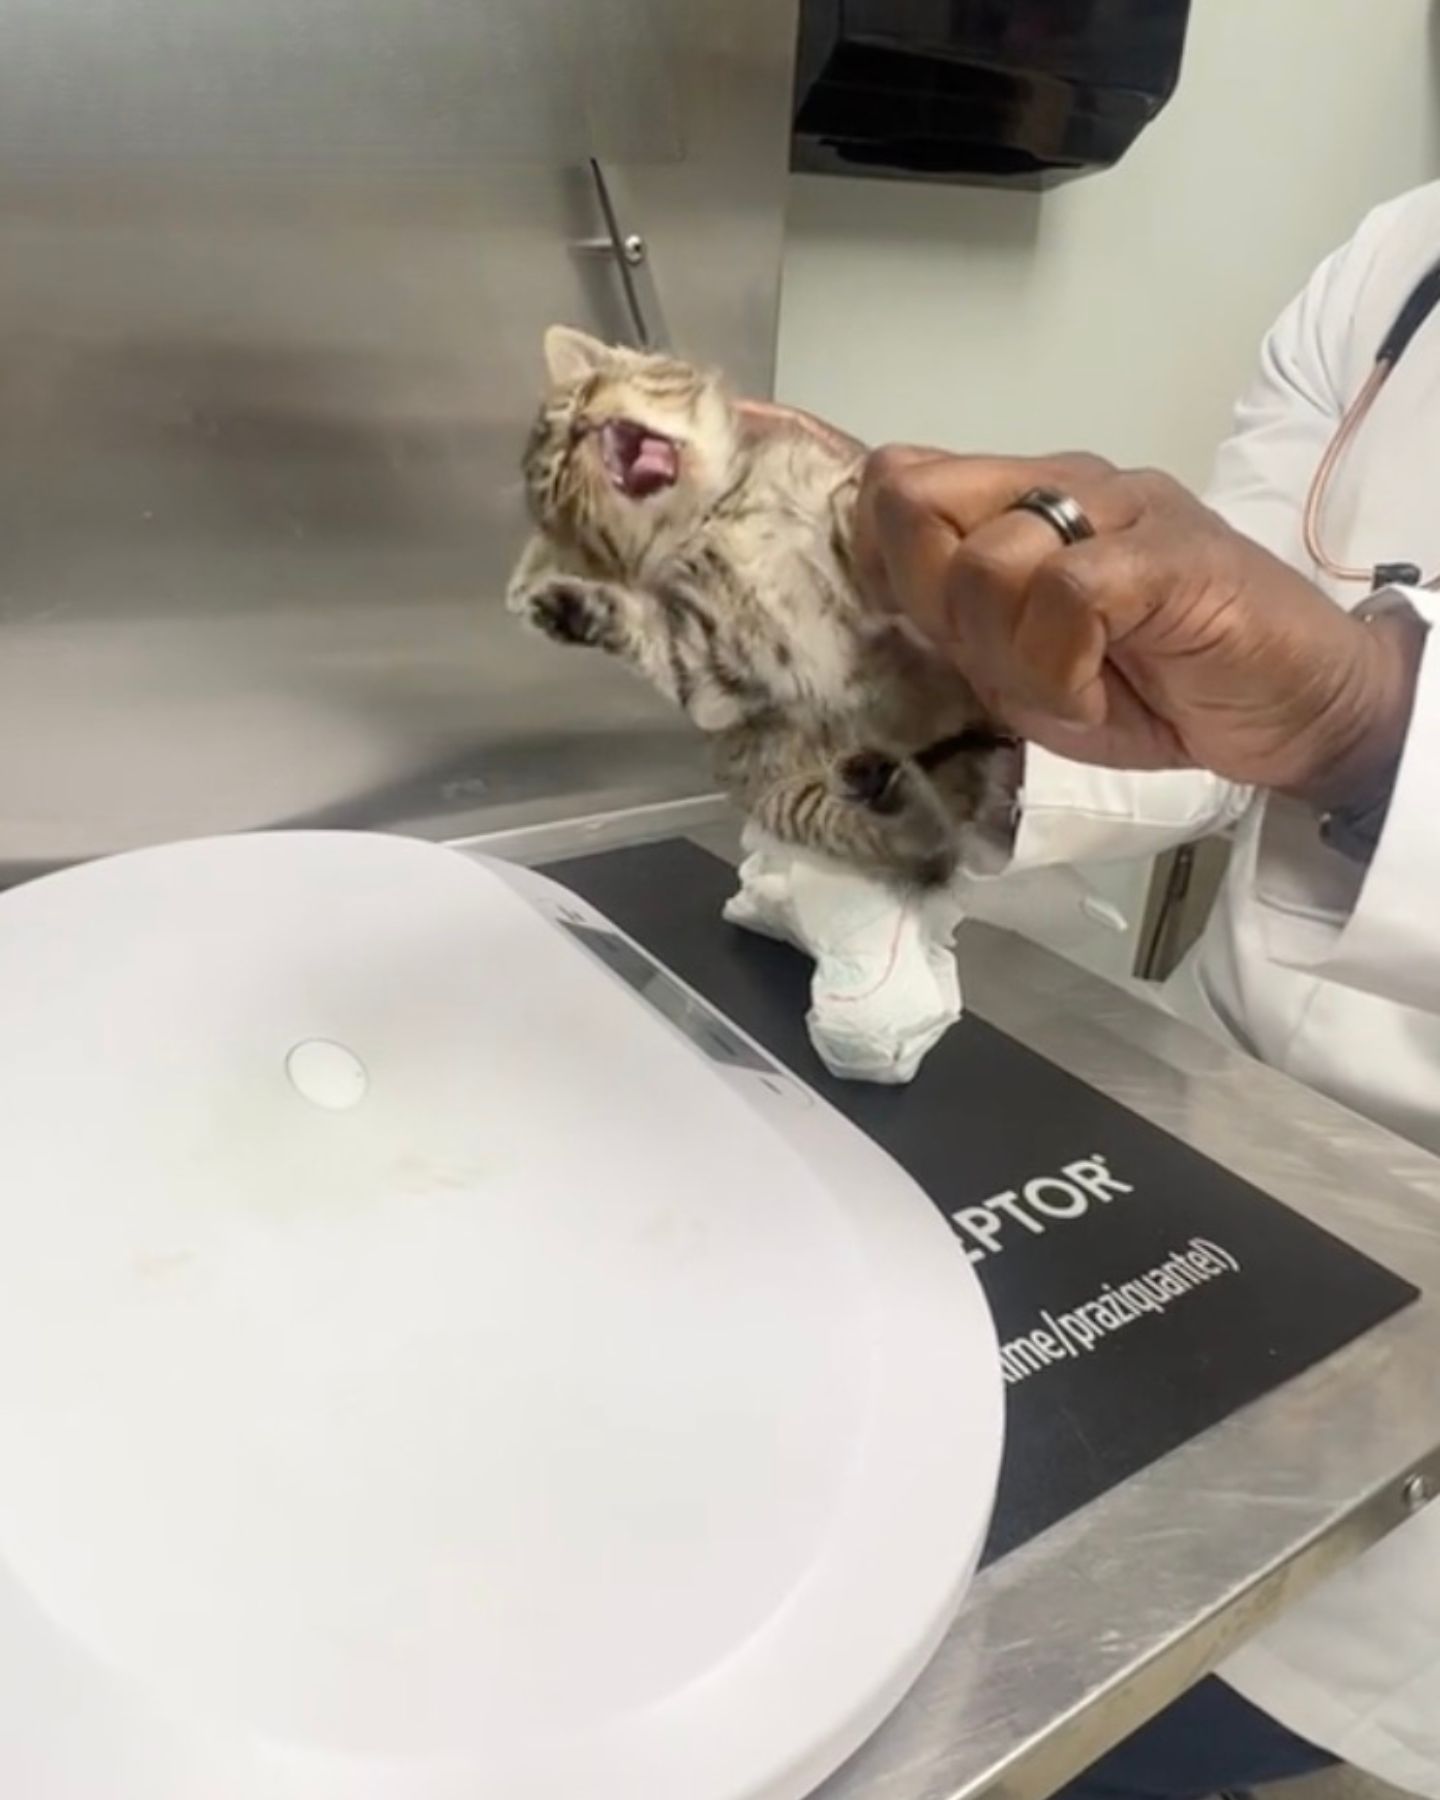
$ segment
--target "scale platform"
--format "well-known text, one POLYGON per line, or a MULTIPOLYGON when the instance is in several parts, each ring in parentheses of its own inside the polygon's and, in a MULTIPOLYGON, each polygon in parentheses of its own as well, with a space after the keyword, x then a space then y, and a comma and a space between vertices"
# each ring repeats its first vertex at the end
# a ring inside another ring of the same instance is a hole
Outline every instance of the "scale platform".
POLYGON ((540 877, 405 839, 286 833, 185 844, 95 863, 0 895, 0 1098, 5 1120, 0 1196, 0 1791, 35 1800, 801 1800, 899 1700, 954 1618, 986 1540, 1002 1454, 1003 1377, 990 1309, 953 1228, 896 1161, 587 901, 540 877))

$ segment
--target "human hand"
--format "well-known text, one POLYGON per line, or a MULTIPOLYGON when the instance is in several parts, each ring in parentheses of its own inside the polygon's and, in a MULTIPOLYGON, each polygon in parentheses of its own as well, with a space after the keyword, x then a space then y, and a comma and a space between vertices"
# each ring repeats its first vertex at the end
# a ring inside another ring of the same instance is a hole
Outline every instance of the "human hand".
POLYGON ((1076 760, 1129 769, 1199 766, 1241 783, 1294 793, 1327 807, 1363 800, 1390 775, 1401 753, 1412 707, 1424 627, 1402 617, 1357 623, 1298 573, 1231 528, 1174 481, 1155 473, 1119 471, 1098 458, 986 459, 891 449, 869 459, 857 515, 857 559, 872 600, 907 617, 963 673, 988 709, 1020 736, 1076 760), (1068 495, 1084 510, 1097 535, 1068 547, 1045 519, 1012 508, 1026 493, 1043 486, 1068 495))

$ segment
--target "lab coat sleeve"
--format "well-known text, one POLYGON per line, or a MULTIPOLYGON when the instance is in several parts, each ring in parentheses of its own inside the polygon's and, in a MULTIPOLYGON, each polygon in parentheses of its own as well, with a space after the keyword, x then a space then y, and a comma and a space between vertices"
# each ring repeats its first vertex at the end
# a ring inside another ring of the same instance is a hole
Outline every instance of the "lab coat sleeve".
POLYGON ((1238 819, 1248 803, 1248 791, 1199 771, 1127 772, 1079 765, 1032 745, 1027 747, 1009 867, 1017 871, 1066 863, 1142 859, 1226 829, 1238 819))
MULTIPOLYGON (((1296 568, 1309 570, 1303 539, 1303 514, 1311 478, 1346 408, 1345 394, 1355 362, 1354 317, 1378 253, 1396 223, 1405 200, 1374 211, 1348 246, 1329 257, 1274 325, 1263 344, 1258 369, 1236 410, 1232 433, 1217 455, 1206 501, 1235 527, 1296 568)), ((1140 859, 1230 828, 1249 807, 1251 792, 1200 771, 1130 773, 1083 767, 1030 746, 1019 795, 1011 867, 1018 869, 1062 862, 1140 859)))
POLYGON ((1440 1014, 1440 834, 1435 821, 1435 793, 1440 781, 1440 655, 1436 595, 1416 591, 1406 596, 1431 625, 1422 657, 1414 711, 1389 813, 1375 855, 1365 868, 1324 846, 1313 810, 1274 796, 1266 801, 1252 886, 1268 956, 1275 962, 1398 1003, 1440 1014))

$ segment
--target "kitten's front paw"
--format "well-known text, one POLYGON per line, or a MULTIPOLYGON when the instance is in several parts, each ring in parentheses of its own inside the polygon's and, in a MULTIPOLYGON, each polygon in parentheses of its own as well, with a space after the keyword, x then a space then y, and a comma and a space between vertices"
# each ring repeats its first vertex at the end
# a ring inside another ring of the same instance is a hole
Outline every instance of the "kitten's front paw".
POLYGON ((601 590, 579 584, 556 582, 533 590, 521 597, 516 609, 535 629, 556 642, 572 646, 609 647, 614 641, 616 633, 616 611, 613 600, 601 590))

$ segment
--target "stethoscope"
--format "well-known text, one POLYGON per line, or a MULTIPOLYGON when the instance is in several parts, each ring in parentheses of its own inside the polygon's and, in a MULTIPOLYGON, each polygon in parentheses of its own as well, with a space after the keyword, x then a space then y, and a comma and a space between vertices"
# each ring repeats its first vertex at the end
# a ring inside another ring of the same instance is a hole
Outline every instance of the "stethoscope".
MULTIPOLYGON (((1374 591, 1395 586, 1440 586, 1440 576, 1426 585, 1420 568, 1409 562, 1382 563, 1369 570, 1338 563, 1326 554, 1323 543, 1323 514, 1336 469, 1416 334, 1440 305, 1440 266, 1438 262, 1416 284, 1379 348, 1369 376, 1345 414, 1313 478, 1304 511, 1304 548, 1317 569, 1337 581, 1369 584, 1374 591)), ((1195 860, 1194 846, 1183 846, 1176 853, 1147 939, 1137 955, 1135 971, 1144 980, 1160 977, 1180 904, 1189 888, 1195 860)))
MULTIPOLYGON (((1318 570, 1338 581, 1368 583, 1375 589, 1393 586, 1422 586, 1422 571, 1410 562, 1382 563, 1371 569, 1348 566, 1328 558, 1323 546, 1323 515, 1332 480, 1339 464, 1416 334, 1440 305, 1440 263, 1435 264, 1416 284, 1382 343, 1369 376, 1345 414, 1317 470, 1308 495, 1304 520, 1304 547, 1318 570)), ((1425 585, 1440 585, 1440 577, 1425 585)))

